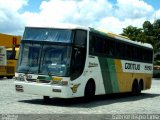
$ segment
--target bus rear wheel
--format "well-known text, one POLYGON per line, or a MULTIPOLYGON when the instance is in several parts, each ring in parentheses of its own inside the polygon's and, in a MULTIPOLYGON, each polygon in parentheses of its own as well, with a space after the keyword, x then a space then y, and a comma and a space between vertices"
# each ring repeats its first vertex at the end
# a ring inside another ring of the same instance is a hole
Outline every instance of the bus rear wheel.
POLYGON ((132 94, 133 96, 140 95, 141 91, 141 89, 140 85, 139 85, 137 80, 135 80, 132 85, 132 94))
POLYGON ((140 90, 140 94, 143 89, 144 91, 144 83, 142 78, 139 83, 140 90))
POLYGON ((85 97, 86 100, 89 101, 94 98, 95 94, 95 84, 93 80, 89 80, 87 84, 86 84, 84 97, 85 97))

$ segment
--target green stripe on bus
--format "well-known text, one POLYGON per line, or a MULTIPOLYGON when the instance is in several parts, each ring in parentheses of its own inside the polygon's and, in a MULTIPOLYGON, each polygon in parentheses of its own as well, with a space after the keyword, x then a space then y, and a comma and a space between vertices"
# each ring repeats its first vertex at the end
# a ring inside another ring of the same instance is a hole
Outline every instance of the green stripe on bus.
POLYGON ((116 69, 114 59, 107 59, 108 67, 108 68, 110 74, 110 78, 112 85, 112 89, 113 93, 119 92, 118 82, 116 73, 116 69))
POLYGON ((103 80, 105 91, 105 93, 112 93, 113 92, 112 89, 112 85, 110 77, 110 73, 109 72, 107 58, 102 57, 98 57, 99 59, 100 66, 102 74, 103 80))

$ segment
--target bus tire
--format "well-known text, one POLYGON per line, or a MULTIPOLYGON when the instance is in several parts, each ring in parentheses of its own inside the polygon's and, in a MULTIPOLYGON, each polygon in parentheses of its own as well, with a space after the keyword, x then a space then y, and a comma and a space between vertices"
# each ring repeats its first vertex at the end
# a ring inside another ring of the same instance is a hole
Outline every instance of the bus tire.
POLYGON ((3 79, 4 77, 5 76, 0 76, 0 79, 3 79))
POLYGON ((132 95, 134 96, 139 95, 141 90, 140 91, 140 87, 137 80, 134 80, 133 84, 132 85, 132 95))
POLYGON ((50 98, 49 96, 43 96, 43 101, 45 102, 49 102, 50 98))
POLYGON ((87 101, 89 101, 93 99, 95 95, 95 84, 94 79, 93 81, 92 79, 88 81, 86 85, 85 90, 84 96, 87 101))
POLYGON ((7 79, 13 79, 13 76, 7 76, 7 79))
POLYGON ((142 79, 141 79, 139 83, 139 84, 140 94, 141 92, 144 88, 144 83, 142 79))

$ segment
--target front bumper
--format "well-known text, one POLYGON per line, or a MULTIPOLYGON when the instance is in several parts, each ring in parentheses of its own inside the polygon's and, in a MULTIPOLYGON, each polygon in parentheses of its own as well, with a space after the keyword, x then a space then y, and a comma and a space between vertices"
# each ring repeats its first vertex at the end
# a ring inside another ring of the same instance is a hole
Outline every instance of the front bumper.
POLYGON ((60 86, 49 84, 43 84, 34 82, 28 83, 30 82, 24 82, 16 81, 14 82, 15 86, 15 90, 18 92, 24 92, 24 93, 37 95, 46 96, 61 98, 72 98, 72 94, 71 94, 72 92, 70 87, 68 86, 60 86))

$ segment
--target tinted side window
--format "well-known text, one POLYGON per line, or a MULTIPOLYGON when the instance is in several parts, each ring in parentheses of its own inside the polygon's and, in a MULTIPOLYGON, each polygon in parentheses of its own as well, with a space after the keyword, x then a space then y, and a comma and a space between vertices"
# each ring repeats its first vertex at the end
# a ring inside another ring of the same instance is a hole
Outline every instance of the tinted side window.
POLYGON ((71 65, 71 80, 75 80, 77 78, 82 74, 85 66, 86 54, 86 46, 87 36, 87 32, 83 30, 76 30, 75 33, 74 46, 73 44, 72 51, 72 56, 71 60, 72 58, 71 65))
POLYGON ((87 32, 83 30, 76 30, 75 33, 75 40, 74 44, 77 46, 85 47, 86 42, 87 38, 87 32))
POLYGON ((103 56, 117 59, 121 59, 133 61, 142 62, 152 63, 153 53, 151 49, 146 48, 142 46, 134 45, 135 44, 125 42, 115 39, 105 36, 94 33, 90 33, 89 51, 90 54, 99 56, 103 56))
POLYGON ((90 33, 89 52, 90 54, 103 55, 113 56, 113 55, 115 52, 115 42, 108 39, 108 38, 101 36, 95 35, 97 34, 90 33))
POLYGON ((119 58, 125 58, 125 49, 126 47, 124 46, 126 45, 120 42, 116 42, 116 49, 115 47, 116 53, 116 57, 119 58))

